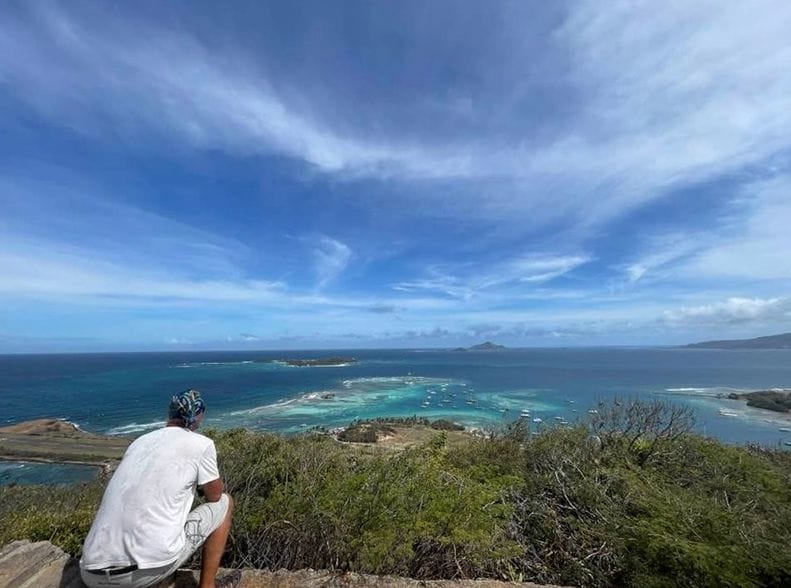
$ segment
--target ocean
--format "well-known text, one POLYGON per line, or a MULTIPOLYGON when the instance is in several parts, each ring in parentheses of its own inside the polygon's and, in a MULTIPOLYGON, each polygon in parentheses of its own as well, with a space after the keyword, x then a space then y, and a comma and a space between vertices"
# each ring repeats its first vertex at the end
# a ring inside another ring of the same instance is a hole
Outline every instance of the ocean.
MULTIPOLYGON (((68 420, 88 431, 113 435, 137 435, 163 425, 170 394, 192 387, 201 391, 208 407, 204 426, 227 428, 241 426, 256 430, 298 433, 316 425, 328 427, 343 426, 355 420, 382 416, 448 418, 472 427, 492 428, 519 417, 521 410, 529 410, 531 418, 542 418, 544 427, 562 419, 572 422, 614 397, 660 398, 694 407, 700 432, 730 443, 752 442, 781 447, 791 436, 778 429, 789 426, 785 416, 748 407, 742 402, 721 397, 729 392, 791 387, 791 350, 718 350, 671 348, 554 348, 550 349, 518 349, 493 352, 460 352, 437 350, 333 350, 289 352, 205 352, 14 355, 0 356, 0 423, 9 424, 37 418, 52 417, 68 420), (353 356, 357 362, 339 367, 291 367, 272 359, 353 356)), ((0 468, 0 483, 8 483, 9 463, 0 468)))

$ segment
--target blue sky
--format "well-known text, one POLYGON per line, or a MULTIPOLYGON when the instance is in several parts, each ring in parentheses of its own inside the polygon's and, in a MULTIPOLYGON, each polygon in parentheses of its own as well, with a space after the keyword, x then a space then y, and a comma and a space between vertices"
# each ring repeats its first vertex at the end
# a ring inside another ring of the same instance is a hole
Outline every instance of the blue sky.
POLYGON ((412 347, 456 346, 488 339, 515 346, 676 344, 708 338, 745 337, 791 331, 791 7, 787 0, 739 2, 579 2, 296 2, 6 3, 0 21, 0 352, 185 349, 412 347))

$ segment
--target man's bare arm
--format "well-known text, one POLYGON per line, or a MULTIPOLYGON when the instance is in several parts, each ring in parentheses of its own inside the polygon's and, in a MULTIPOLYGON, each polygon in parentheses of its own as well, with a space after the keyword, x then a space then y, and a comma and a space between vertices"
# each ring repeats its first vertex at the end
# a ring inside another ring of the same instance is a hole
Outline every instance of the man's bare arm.
POLYGON ((202 485, 198 488, 203 494, 207 502, 215 502, 219 501, 224 490, 224 485, 221 477, 202 485))

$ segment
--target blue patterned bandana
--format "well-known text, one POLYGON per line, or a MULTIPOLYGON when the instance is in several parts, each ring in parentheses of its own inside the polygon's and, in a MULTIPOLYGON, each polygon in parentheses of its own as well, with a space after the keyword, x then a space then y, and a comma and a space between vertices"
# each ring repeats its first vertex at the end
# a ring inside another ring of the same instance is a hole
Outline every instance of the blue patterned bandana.
POLYGON ((197 390, 190 389, 173 396, 170 402, 168 414, 170 419, 180 419, 184 421, 187 427, 192 427, 198 417, 205 409, 205 404, 197 390))

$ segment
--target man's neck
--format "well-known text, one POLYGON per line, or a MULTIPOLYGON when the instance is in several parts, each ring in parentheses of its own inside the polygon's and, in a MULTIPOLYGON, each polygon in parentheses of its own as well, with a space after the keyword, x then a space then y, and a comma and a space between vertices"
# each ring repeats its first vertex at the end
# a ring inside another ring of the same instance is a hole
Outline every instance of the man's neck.
POLYGON ((186 425, 184 421, 180 419, 171 419, 166 422, 166 427, 175 427, 182 428, 187 430, 192 431, 193 429, 186 425))

